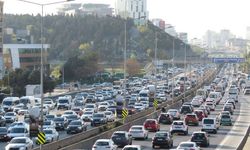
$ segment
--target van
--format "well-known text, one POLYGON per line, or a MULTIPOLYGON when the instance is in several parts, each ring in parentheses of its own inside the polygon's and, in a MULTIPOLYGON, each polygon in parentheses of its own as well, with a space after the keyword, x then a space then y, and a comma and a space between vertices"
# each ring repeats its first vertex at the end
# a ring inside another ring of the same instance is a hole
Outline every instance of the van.
POLYGON ((70 110, 71 108, 71 100, 67 97, 59 97, 58 100, 57 104, 57 108, 58 110, 61 109, 65 109, 70 110))
POLYGON ((220 123, 220 119, 219 121, 218 117, 214 118, 203 118, 202 123, 202 127, 201 131, 209 132, 213 132, 212 133, 216 134, 218 129, 219 129, 220 123))
POLYGON ((24 96, 20 98, 20 103, 25 104, 23 105, 29 109, 32 108, 30 107, 35 105, 35 97, 33 96, 24 96))
POLYGON ((230 88, 229 91, 229 98, 231 98, 235 100, 235 102, 238 102, 238 89, 236 88, 230 88))
POLYGON ((3 108, 5 112, 12 111, 13 111, 14 107, 19 104, 20 99, 17 97, 7 97, 3 99, 2 104, 2 108, 3 108))

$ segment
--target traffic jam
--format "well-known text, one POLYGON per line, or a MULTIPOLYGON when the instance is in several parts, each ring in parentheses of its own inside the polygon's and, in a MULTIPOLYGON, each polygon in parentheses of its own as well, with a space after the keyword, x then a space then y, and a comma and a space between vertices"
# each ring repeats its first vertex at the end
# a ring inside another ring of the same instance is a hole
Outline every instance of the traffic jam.
MULTIPOLYGON (((143 111, 153 106, 153 102, 149 98, 149 92, 155 92, 155 97, 158 101, 159 105, 163 102, 170 101, 173 93, 175 97, 185 92, 184 91, 196 86, 198 78, 202 77, 206 70, 216 67, 213 65, 195 65, 188 76, 184 77, 184 69, 175 67, 165 72, 152 77, 151 76, 142 78, 135 77, 127 79, 126 88, 124 88, 122 79, 113 83, 93 84, 91 90, 84 92, 80 92, 73 95, 68 94, 55 99, 47 97, 43 99, 43 106, 41 104, 41 99, 30 96, 16 97, 7 97, 3 99, 0 111, 0 140, 4 142, 5 150, 19 149, 19 150, 36 148, 41 142, 37 136, 40 128, 43 127, 43 131, 45 135, 45 140, 42 144, 53 142, 70 136, 74 134, 82 134, 92 128, 115 121, 121 118, 122 111, 125 107, 131 115, 143 111), (43 112, 43 121, 39 120, 43 112), (124 101, 121 97, 126 97, 124 101), (41 113, 41 107, 43 107, 43 111, 41 113)), ((152 148, 156 148, 164 146, 168 148, 176 147, 173 138, 179 134, 188 135, 192 134, 191 142, 181 142, 177 148, 190 147, 190 145, 198 149, 198 146, 209 146, 209 140, 208 133, 213 132, 215 135, 220 125, 233 125, 232 115, 237 106, 239 90, 239 85, 238 80, 229 85, 229 75, 220 74, 211 85, 205 86, 201 89, 197 90, 196 95, 191 102, 184 102, 180 109, 172 109, 166 110, 162 109, 162 112, 159 117, 146 120, 143 125, 132 126, 129 131, 115 131, 110 139, 99 139, 93 146, 92 150, 103 149, 116 149, 123 146, 125 150, 134 149, 143 149, 143 146, 137 145, 133 145, 136 139, 142 139, 149 140, 149 134, 153 131, 155 134, 150 143, 152 148), (229 94, 222 110, 218 117, 211 118, 209 114, 214 111, 225 93, 225 88, 229 88, 229 94), (193 133, 189 132, 190 125, 202 125, 201 130, 193 133), (171 128, 162 130, 161 126, 165 124, 169 124, 171 128)), ((250 93, 246 87, 245 94, 250 93)), ((223 72, 228 66, 221 70, 223 72)))

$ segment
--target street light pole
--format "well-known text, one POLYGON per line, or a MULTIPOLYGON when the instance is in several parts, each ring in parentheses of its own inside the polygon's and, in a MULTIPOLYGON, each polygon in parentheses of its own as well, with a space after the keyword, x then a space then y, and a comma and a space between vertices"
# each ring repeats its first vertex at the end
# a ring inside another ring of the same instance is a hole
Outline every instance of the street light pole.
POLYGON ((187 55, 186 57, 187 53, 186 55, 187 48, 186 47, 186 42, 185 45, 185 50, 184 54, 185 52, 184 57, 185 57, 184 60, 184 71, 185 69, 184 78, 184 102, 186 98, 186 80, 187 76, 186 71, 186 67, 187 59, 186 61, 187 55))
MULTIPOLYGON (((175 80, 175 75, 173 73, 175 72, 172 72, 173 77, 172 81, 173 81, 171 86, 172 90, 172 105, 174 102, 174 94, 175 80)), ((172 59, 172 70, 174 68, 174 64, 175 50, 175 39, 173 36, 173 47, 172 56, 173 54, 172 59)))
POLYGON ((125 6, 124 15, 125 19, 124 24, 124 33, 125 31, 124 36, 124 100, 126 103, 126 69, 127 67, 126 68, 127 59, 126 61, 127 57, 127 51, 126 53, 127 49, 127 34, 126 36, 127 32, 127 9, 126 11, 127 7, 127 0, 125 0, 125 6))
POLYGON ((155 34, 155 49, 154 58, 155 64, 154 62, 155 66, 155 76, 156 78, 157 68, 157 52, 158 46, 158 42, 157 31, 155 34))

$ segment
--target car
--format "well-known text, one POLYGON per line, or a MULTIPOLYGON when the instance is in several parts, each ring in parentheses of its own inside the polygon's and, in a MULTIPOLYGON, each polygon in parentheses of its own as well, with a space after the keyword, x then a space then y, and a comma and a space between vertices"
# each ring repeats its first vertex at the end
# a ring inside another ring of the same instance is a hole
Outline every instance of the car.
POLYGON ((56 126, 55 122, 51 120, 46 120, 48 121, 44 121, 43 124, 43 128, 55 128, 56 126))
POLYGON ((8 132, 7 127, 0 127, 0 141, 4 141, 5 142, 9 140, 9 137, 7 135, 7 130, 8 132))
POLYGON ((224 114, 220 115, 220 125, 227 125, 232 126, 232 119, 231 115, 227 114, 224 114))
POLYGON ((72 110, 68 110, 64 112, 62 116, 62 117, 66 117, 70 115, 77 115, 76 112, 75 112, 72 110))
POLYGON ((219 117, 220 119, 221 117, 220 116, 223 115, 230 115, 231 117, 231 113, 228 111, 221 111, 219 115, 219 117))
POLYGON ((149 108, 149 102, 147 101, 141 101, 139 102, 143 104, 145 109, 149 108))
POLYGON ((193 98, 192 102, 191 100, 191 105, 194 107, 198 107, 203 103, 199 100, 201 99, 195 98, 197 99, 193 98))
POLYGON ((108 106, 104 105, 99 105, 98 108, 98 112, 103 112, 107 110, 108 106))
POLYGON ((156 133, 152 139, 152 148, 156 148, 154 147, 159 146, 161 149, 161 147, 172 148, 173 146, 173 141, 172 136, 169 132, 165 131, 160 131, 156 132, 156 133))
POLYGON ((206 116, 203 110, 200 110, 198 109, 194 111, 194 114, 196 114, 198 118, 199 121, 203 121, 201 120, 206 117, 206 116))
POLYGON ((57 107, 58 111, 59 109, 63 109, 70 110, 71 108, 71 101, 72 101, 69 97, 63 96, 65 97, 59 97, 57 101, 57 107))
POLYGON ((144 104, 140 103, 135 103, 134 108, 137 109, 135 110, 139 112, 145 110, 145 108, 144 104))
POLYGON ((209 135, 205 132, 197 131, 199 132, 195 131, 197 132, 193 132, 192 136, 190 141, 193 142, 195 142, 197 145, 205 147, 208 147, 210 144, 208 136, 209 135))
POLYGON ((132 136, 126 131, 116 131, 112 134, 111 138, 115 145, 117 145, 119 147, 123 147, 127 145, 132 145, 132 136))
POLYGON ((160 125, 156 119, 146 119, 143 124, 144 128, 147 130, 156 132, 160 130, 160 125))
POLYGON ((167 113, 161 113, 158 118, 158 122, 160 123, 167 124, 172 124, 173 120, 173 118, 171 114, 167 113))
POLYGON ((53 121, 56 116, 57 115, 49 114, 45 116, 45 120, 50 121, 50 120, 53 121))
POLYGON ((5 148, 5 150, 19 149, 19 150, 23 149, 26 150, 32 150, 33 148, 33 142, 30 138, 26 137, 16 137, 14 138, 13 138, 5 148))
POLYGON ((18 111, 18 115, 22 115, 29 114, 29 110, 25 109, 21 109, 18 111))
POLYGON ((212 102, 206 102, 205 105, 209 107, 211 111, 215 111, 215 104, 212 102))
POLYGON ((87 125, 81 120, 75 120, 71 122, 70 121, 69 125, 68 125, 66 130, 67 134, 75 133, 79 133, 87 130, 87 125))
POLYGON ((234 99, 229 99, 225 102, 227 103, 231 103, 232 104, 234 109, 236 108, 236 104, 234 99))
POLYGON ((223 107, 223 111, 229 111, 232 116, 234 111, 233 109, 233 106, 231 105, 226 105, 223 107))
POLYGON ((10 129, 8 131, 7 135, 10 139, 16 137, 29 137, 29 129, 23 126, 19 126, 21 127, 13 127, 10 129))
POLYGON ((177 150, 200 150, 200 147, 194 142, 181 142, 176 149, 177 150))
POLYGON ((79 107, 75 107, 70 110, 74 111, 77 115, 81 116, 83 113, 82 109, 79 107))
POLYGON ((180 113, 183 114, 192 113, 193 111, 192 107, 189 105, 182 105, 180 109, 180 113))
POLYGON ((15 112, 6 112, 4 116, 4 117, 6 121, 6 123, 10 123, 14 122, 18 120, 17 115, 15 112))
POLYGON ((69 124, 71 121, 72 121, 80 119, 80 117, 76 114, 72 114, 74 115, 70 115, 66 116, 66 117, 68 121, 69 124))
POLYGON ((98 108, 97 108, 96 104, 86 104, 85 106, 85 110, 86 108, 90 108, 94 110, 94 112, 97 112, 98 108))
POLYGON ((55 116, 54 121, 56 125, 55 129, 56 127, 56 130, 64 130, 68 125, 68 120, 64 117, 60 116, 62 117, 56 117, 55 116))
POLYGON ((172 135, 175 133, 183 133, 184 135, 188 135, 188 127, 185 122, 186 121, 174 121, 171 126, 170 129, 171 136, 172 135))
POLYGON ((201 131, 210 132, 211 132, 215 134, 216 134, 218 129, 219 129, 220 123, 220 121, 218 117, 214 118, 203 118, 202 123, 202 127, 201 131))
POLYGON ((105 113, 101 112, 97 113, 94 113, 92 118, 91 125, 91 126, 95 126, 99 124, 106 124, 107 122, 108 121, 106 116, 105 113))
POLYGON ((204 109, 206 114, 209 115, 210 115, 210 111, 211 112, 209 107, 205 105, 201 105, 198 109, 204 109))
POLYGON ((250 89, 245 89, 244 91, 244 95, 250 95, 250 89))
POLYGON ((4 117, 0 115, 0 126, 6 126, 6 119, 4 117))
POLYGON ((44 101, 44 104, 42 104, 50 109, 50 110, 54 109, 55 105, 53 101, 44 101))
POLYGON ((95 112, 90 111, 86 111, 82 114, 81 119, 82 120, 86 122, 91 122, 92 117, 94 113, 95 112))
POLYGON ((104 111, 104 113, 106 116, 108 121, 111 122, 115 121, 115 116, 112 111, 104 111))
POLYGON ((181 114, 180 114, 179 110, 175 109, 169 109, 167 113, 171 115, 172 116, 174 120, 179 120, 181 118, 181 114))
POLYGON ((128 114, 131 115, 136 113, 136 109, 135 109, 134 105, 129 105, 125 108, 128 110, 128 114))
POLYGON ((29 123, 23 122, 25 121, 18 121, 11 123, 8 128, 8 132, 11 128, 16 127, 24 127, 28 129, 29 129, 29 123))
POLYGON ((117 148, 117 147, 111 139, 98 139, 94 144, 92 148, 92 150, 116 150, 117 148))
POLYGON ((137 138, 148 139, 148 132, 145 128, 144 126, 138 125, 132 125, 134 126, 130 127, 129 132, 130 135, 131 133, 132 138, 137 139, 137 138))
POLYGON ((128 145, 126 146, 121 150, 142 150, 141 145, 128 145))
POLYGON ((199 124, 199 120, 196 114, 194 113, 190 114, 186 114, 184 119, 186 124, 189 125, 193 125, 198 126, 199 124))
MULTIPOLYGON (((45 134, 45 143, 50 143, 56 141, 60 140, 59 139, 59 133, 55 130, 57 129, 51 128, 46 128, 48 129, 43 129, 43 131, 45 134)), ((36 138, 36 142, 38 139, 39 138, 36 138)))

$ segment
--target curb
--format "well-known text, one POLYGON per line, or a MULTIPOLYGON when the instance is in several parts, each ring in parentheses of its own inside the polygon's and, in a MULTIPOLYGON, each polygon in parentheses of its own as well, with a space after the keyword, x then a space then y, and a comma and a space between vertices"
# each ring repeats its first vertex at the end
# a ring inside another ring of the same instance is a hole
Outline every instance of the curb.
POLYGON ((243 150, 244 147, 247 141, 250 131, 250 126, 248 126, 247 130, 242 140, 238 146, 236 150, 243 150))

